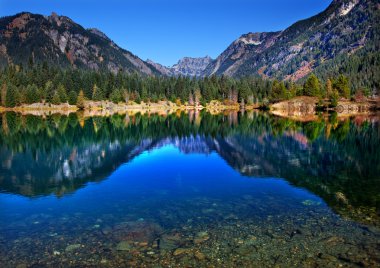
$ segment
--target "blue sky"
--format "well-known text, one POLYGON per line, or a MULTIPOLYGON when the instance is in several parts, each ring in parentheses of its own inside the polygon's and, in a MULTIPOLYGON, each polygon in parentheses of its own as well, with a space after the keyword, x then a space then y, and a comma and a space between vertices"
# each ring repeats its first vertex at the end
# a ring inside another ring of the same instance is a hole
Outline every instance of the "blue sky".
POLYGON ((24 11, 49 15, 54 11, 60 15, 64 15, 69 17, 86 28, 94 27, 100 29, 120 46, 129 50, 143 59, 148 58, 165 65, 172 65, 184 56, 199 57, 207 55, 215 58, 232 42, 242 34, 250 32, 273 31, 282 30, 298 20, 310 17, 324 10, 332 0, 191 0, 108 0, 104 1, 88 0, 0 0, 0 16, 12 15, 19 12, 24 11))

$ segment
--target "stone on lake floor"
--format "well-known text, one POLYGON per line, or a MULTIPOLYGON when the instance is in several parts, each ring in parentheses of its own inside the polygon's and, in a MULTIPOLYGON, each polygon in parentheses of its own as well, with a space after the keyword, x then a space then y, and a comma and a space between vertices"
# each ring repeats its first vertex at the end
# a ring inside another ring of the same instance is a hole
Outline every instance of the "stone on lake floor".
POLYGON ((209 209, 202 209, 202 213, 205 214, 207 214, 215 212, 215 209, 211 208, 207 208, 209 209))
POLYGON ((108 226, 106 227, 105 227, 100 231, 105 235, 106 235, 112 232, 112 228, 108 226))
POLYGON ((335 195, 336 200, 344 204, 348 205, 349 203, 349 202, 346 196, 341 192, 336 192, 335 195))
POLYGON ((321 204, 321 203, 316 201, 310 200, 305 200, 301 202, 303 203, 302 204, 306 206, 316 206, 321 204))
POLYGON ((177 247, 178 246, 174 241, 168 240, 162 240, 162 242, 160 244, 160 250, 171 250, 177 247))
POLYGON ((191 250, 192 249, 184 248, 177 248, 173 253, 174 256, 176 256, 184 254, 188 254, 191 250))
POLYGON ((208 233, 204 231, 205 232, 198 232, 194 238, 194 242, 195 244, 199 244, 203 242, 208 240, 209 238, 209 237, 208 233))
POLYGON ((145 242, 149 243, 154 241, 158 234, 162 233, 162 228, 157 224, 152 222, 148 222, 144 220, 144 221, 123 222, 113 227, 111 235, 116 239, 120 239, 126 241, 141 242, 145 242))
POLYGON ((128 241, 122 241, 118 243, 116 247, 117 250, 120 251, 129 251, 133 248, 132 247, 128 241))
POLYGON ((196 251, 198 252, 195 252, 194 256, 199 260, 204 260, 206 258, 204 254, 202 252, 196 251))
POLYGON ((81 244, 70 244, 72 245, 68 245, 65 250, 65 251, 69 252, 77 249, 81 247, 81 244))
POLYGON ((239 219, 236 215, 231 213, 232 214, 229 214, 225 216, 224 215, 224 220, 238 220, 239 219))
POLYGON ((108 260, 106 259, 101 259, 100 263, 103 264, 107 264, 108 262, 108 260))

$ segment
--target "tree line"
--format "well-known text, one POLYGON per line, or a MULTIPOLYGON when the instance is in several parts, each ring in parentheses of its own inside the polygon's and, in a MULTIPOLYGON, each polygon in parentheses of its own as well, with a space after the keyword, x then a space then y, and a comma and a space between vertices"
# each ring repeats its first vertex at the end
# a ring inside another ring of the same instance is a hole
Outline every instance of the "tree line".
POLYGON ((258 77, 246 77, 237 79, 225 76, 215 76, 200 78, 183 77, 143 76, 136 73, 129 74, 121 72, 115 74, 111 72, 102 72, 74 69, 65 69, 49 66, 45 63, 36 65, 31 64, 26 69, 19 66, 10 66, 0 71, 0 101, 2 107, 15 107, 23 104, 42 103, 59 104, 66 103, 82 107, 85 100, 99 101, 109 100, 115 103, 132 101, 137 103, 144 102, 171 101, 180 104, 205 104, 213 100, 218 100, 227 104, 241 103, 246 104, 265 104, 304 95, 330 99, 333 105, 340 97, 350 99, 352 93, 359 93, 364 96, 370 94, 369 90, 363 89, 352 90, 348 77, 341 75, 333 79, 330 78, 326 81, 322 81, 312 73, 303 83, 265 79, 258 77))

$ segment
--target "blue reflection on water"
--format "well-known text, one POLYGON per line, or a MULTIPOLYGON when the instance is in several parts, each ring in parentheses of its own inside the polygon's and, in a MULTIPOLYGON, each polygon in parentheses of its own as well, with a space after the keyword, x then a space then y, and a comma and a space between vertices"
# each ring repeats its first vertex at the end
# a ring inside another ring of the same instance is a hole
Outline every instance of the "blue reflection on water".
MULTIPOLYGON (((107 179, 99 183, 90 183, 85 187, 73 193, 60 198, 51 195, 46 197, 30 198, 8 194, 0 194, 0 200, 2 207, 1 212, 3 220, 2 224, 11 220, 10 215, 21 217, 41 213, 50 213, 56 216, 78 212, 96 216, 97 213, 128 213, 128 208, 137 207, 144 211, 149 211, 151 207, 155 208, 160 204, 181 202, 183 200, 200 197, 220 200, 227 203, 232 200, 248 195, 252 198, 259 201, 272 200, 282 209, 287 208, 291 211, 293 206, 299 206, 303 200, 308 199, 317 202, 323 202, 320 198, 303 189, 294 187, 284 180, 271 178, 262 179, 245 177, 233 169, 216 153, 211 153, 207 155, 194 153, 190 154, 183 154, 172 144, 143 153, 130 162, 122 165, 107 179), (113 211, 115 205, 124 208, 120 211, 113 211), (286 207, 282 202, 286 200, 286 207)), ((271 206, 274 212, 278 211, 275 206, 271 206)), ((266 214, 272 214, 268 210, 266 214)), ((146 216, 144 212, 140 216, 146 216)))

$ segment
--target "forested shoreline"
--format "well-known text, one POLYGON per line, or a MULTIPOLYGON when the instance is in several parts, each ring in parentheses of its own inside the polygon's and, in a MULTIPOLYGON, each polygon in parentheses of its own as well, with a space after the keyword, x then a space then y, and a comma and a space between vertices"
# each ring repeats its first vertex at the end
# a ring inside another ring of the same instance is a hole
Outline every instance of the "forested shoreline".
POLYGON ((62 69, 49 66, 45 63, 36 65, 30 62, 29 67, 11 66, 1 70, 0 75, 1 92, 0 97, 2 107, 15 107, 26 104, 41 103, 57 105, 65 103, 83 108, 84 100, 95 101, 101 101, 108 100, 114 103, 155 103, 159 101, 170 101, 179 105, 205 105, 214 100, 219 101, 226 105, 239 104, 252 104, 265 105, 299 96, 308 96, 317 97, 321 100, 329 100, 331 106, 336 105, 339 99, 355 100, 367 97, 375 93, 367 88, 357 87, 351 84, 348 77, 341 75, 323 81, 313 74, 309 75, 304 82, 281 81, 257 77, 246 77, 238 79, 225 76, 214 76, 201 78, 153 76, 142 76, 136 73, 130 74, 119 72, 115 74, 111 72, 102 72, 74 69, 62 69))

